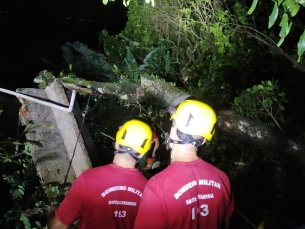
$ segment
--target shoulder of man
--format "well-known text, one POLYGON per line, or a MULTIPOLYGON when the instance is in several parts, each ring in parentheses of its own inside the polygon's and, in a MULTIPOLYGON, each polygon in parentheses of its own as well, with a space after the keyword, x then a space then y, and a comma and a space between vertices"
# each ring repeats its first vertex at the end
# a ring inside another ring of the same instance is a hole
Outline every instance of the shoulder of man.
POLYGON ((230 181, 226 173, 220 169, 205 161, 201 159, 202 161, 205 165, 205 167, 210 173, 217 174, 217 176, 221 177, 222 180, 227 186, 230 185, 230 181))
POLYGON ((206 167, 214 172, 220 174, 218 175, 223 175, 227 176, 222 170, 211 164, 201 159, 200 159, 205 166, 206 167))
POLYGON ((148 180, 148 183, 155 184, 160 185, 158 186, 162 186, 164 181, 168 180, 169 177, 172 169, 169 167, 166 168, 162 171, 158 173, 152 177, 148 180))
POLYGON ((80 176, 78 177, 84 176, 82 177, 88 178, 94 176, 96 174, 102 174, 103 171, 106 170, 112 169, 112 164, 106 164, 108 165, 99 166, 94 168, 90 168, 82 172, 80 176))

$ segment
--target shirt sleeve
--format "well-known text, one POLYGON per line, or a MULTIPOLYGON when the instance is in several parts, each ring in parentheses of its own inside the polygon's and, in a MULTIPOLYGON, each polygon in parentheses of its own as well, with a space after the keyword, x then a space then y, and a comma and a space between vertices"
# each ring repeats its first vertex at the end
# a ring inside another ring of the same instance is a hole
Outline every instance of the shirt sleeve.
POLYGON ((153 131, 153 138, 151 139, 158 139, 158 137, 155 131, 153 131))
POLYGON ((162 204, 162 195, 159 187, 158 186, 150 185, 149 182, 148 182, 143 193, 142 199, 139 208, 135 222, 134 229, 157 229, 155 228, 161 229, 165 229, 166 227, 166 223, 164 213, 163 215, 164 211, 162 204))
POLYGON ((234 209, 234 195, 231 189, 230 196, 230 201, 225 214, 225 222, 227 222, 233 213, 234 209))
POLYGON ((83 200, 85 193, 85 179, 83 175, 80 175, 73 183, 68 193, 64 199, 60 206, 55 212, 56 217, 59 221, 68 226, 69 226, 81 216, 81 208, 83 200))

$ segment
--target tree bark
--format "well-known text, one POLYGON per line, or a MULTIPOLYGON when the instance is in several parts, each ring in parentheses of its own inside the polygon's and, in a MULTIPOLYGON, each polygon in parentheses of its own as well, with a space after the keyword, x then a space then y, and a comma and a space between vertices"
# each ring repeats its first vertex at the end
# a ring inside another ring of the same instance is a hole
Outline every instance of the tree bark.
POLYGON ((222 110, 217 112, 218 124, 219 129, 240 140, 261 149, 265 149, 271 152, 276 152, 285 156, 292 157, 301 164, 305 165, 305 154, 304 145, 301 143, 288 138, 284 132, 279 131, 275 129, 262 124, 257 123, 250 119, 246 117, 239 115, 232 111, 228 110, 222 110))
POLYGON ((152 104, 162 107, 168 107, 174 99, 186 93, 179 89, 172 83, 165 82, 164 80, 153 76, 143 75, 141 77, 141 84, 128 83, 124 84, 110 83, 106 83, 73 79, 66 80, 62 79, 63 86, 70 90, 75 90, 79 92, 84 93, 92 94, 100 96, 106 95, 107 96, 114 96, 118 97, 123 100, 127 100, 131 102, 135 102, 141 99, 146 99, 151 100, 152 104))

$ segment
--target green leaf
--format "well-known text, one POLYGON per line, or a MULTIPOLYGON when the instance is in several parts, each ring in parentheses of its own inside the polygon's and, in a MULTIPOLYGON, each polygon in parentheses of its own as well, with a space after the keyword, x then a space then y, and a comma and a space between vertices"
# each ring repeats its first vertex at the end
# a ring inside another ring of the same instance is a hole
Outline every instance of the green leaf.
POLYGON ((23 195, 24 195, 24 191, 22 189, 18 189, 18 192, 23 195))
POLYGON ((278 0, 278 6, 280 6, 280 4, 284 1, 282 0, 278 0))
POLYGON ((277 44, 278 47, 281 46, 281 45, 283 42, 285 38, 285 36, 283 36, 277 44))
POLYGON ((290 22, 288 28, 286 32, 286 37, 290 31, 292 24, 292 22, 290 22))
POLYGON ((24 187, 20 185, 18 185, 19 188, 24 190, 24 187))
POLYGON ((152 87, 148 87, 146 90, 146 92, 150 92, 149 91, 151 88, 152 87))
POLYGON ((256 7, 258 2, 258 0, 253 0, 252 4, 247 14, 250 14, 248 15, 252 14, 256 7))
POLYGON ((280 25, 282 28, 280 32, 279 36, 282 37, 285 35, 288 28, 288 15, 285 13, 282 18, 280 25))
POLYGON ((272 86, 272 82, 270 81, 267 82, 269 86, 272 86))
POLYGON ((41 223, 38 221, 35 222, 37 226, 41 227, 41 223))
POLYGON ((24 130, 23 133, 26 133, 28 129, 32 128, 33 126, 33 124, 31 123, 29 123, 24 130))
POLYGON ((253 91, 257 91, 258 88, 257 85, 255 85, 252 87, 253 91))
POLYGON ((69 70, 72 70, 72 64, 69 64, 69 70))
POLYGON ((296 0, 296 3, 298 3, 304 7, 305 7, 305 0, 296 0))
POLYGON ((3 162, 6 163, 7 162, 11 162, 12 160, 11 159, 6 157, 7 158, 4 158, 3 162))
POLYGON ((297 43, 298 51, 298 62, 300 62, 301 57, 305 50, 305 31, 304 31, 299 40, 298 45, 297 43))
POLYGON ((264 101, 263 104, 264 109, 265 108, 268 107, 268 101, 264 101))
POLYGON ((285 110, 283 106, 281 104, 279 107, 280 110, 285 110))
POLYGON ((23 153, 25 153, 27 155, 32 156, 30 152, 28 150, 24 150, 23 153))
POLYGON ((261 90, 259 89, 263 90, 264 88, 264 86, 262 85, 258 85, 258 90, 261 90))
POLYGON ((12 142, 12 144, 17 145, 25 145, 23 143, 19 142, 12 142))
POLYGON ((266 100, 270 105, 273 104, 273 101, 269 98, 266 99, 266 100))
POLYGON ((289 10, 292 18, 293 17, 298 13, 298 12, 300 8, 300 5, 296 4, 294 4, 294 7, 289 8, 289 10))
POLYGON ((278 16, 278 7, 276 2, 275 2, 273 10, 270 16, 269 15, 268 29, 272 27, 274 24, 278 16))
POLYGON ((289 10, 291 17, 294 17, 296 15, 300 8, 300 5, 295 2, 295 0, 285 0, 285 2, 283 4, 284 7, 289 10))
POLYGON ((46 124, 40 124, 42 125, 32 126, 32 127, 28 129, 28 131, 34 129, 40 129, 38 128, 42 129, 44 128, 47 129, 55 129, 55 126, 51 124, 50 125, 46 124))
POLYGON ((239 99, 239 97, 235 97, 234 102, 234 103, 237 107, 240 100, 239 99))
POLYGON ((27 142, 28 142, 39 147, 43 147, 43 145, 38 141, 27 140, 27 142))
POLYGON ((108 1, 109 0, 103 0, 103 4, 106 5, 107 5, 108 1))

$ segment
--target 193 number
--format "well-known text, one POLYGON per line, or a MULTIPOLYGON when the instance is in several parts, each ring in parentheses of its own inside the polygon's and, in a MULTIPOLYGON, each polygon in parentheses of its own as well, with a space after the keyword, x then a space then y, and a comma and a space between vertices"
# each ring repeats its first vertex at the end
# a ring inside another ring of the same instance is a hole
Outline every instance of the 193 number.
POLYGON ((117 217, 122 218, 126 216, 126 211, 118 211, 118 210, 114 212, 114 216, 117 217))
POLYGON ((196 209, 194 206, 192 209, 192 220, 195 220, 197 213, 200 213, 201 216, 207 216, 209 213, 208 205, 206 204, 201 205, 199 208, 196 209))

